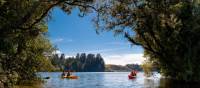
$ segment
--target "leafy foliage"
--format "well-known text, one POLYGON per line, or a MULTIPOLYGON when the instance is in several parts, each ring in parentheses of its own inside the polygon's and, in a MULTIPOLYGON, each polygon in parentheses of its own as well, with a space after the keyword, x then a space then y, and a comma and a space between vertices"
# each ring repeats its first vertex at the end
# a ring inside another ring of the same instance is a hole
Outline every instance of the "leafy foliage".
MULTIPOLYGON (((49 41, 46 36, 46 33, 48 30, 46 23, 50 18, 50 13, 54 7, 58 7, 60 8, 67 13, 70 13, 74 8, 78 8, 80 11, 80 16, 84 15, 90 11, 93 6, 92 7, 94 1, 92 0, 0 0, 0 55, 0 65, 3 70, 3 72, 7 74, 9 81, 12 81, 13 77, 12 75, 17 74, 17 78, 16 82, 24 80, 32 80, 36 78, 36 74, 35 73, 42 70, 47 69, 51 70, 48 66, 52 67, 51 63, 49 62, 47 58, 48 56, 54 49, 49 41), (43 68, 40 67, 45 67, 43 68)), ((15 84, 14 82, 11 83, 15 84)))
POLYGON ((125 35, 126 38, 133 44, 142 46, 145 50, 145 54, 150 58, 150 60, 157 63, 161 69, 162 73, 167 76, 180 80, 189 81, 200 81, 200 67, 198 64, 200 61, 198 53, 200 52, 200 22, 199 24, 200 18, 199 5, 198 0, 109 0, 104 2, 105 4, 101 6, 105 8, 99 16, 95 21, 100 29, 105 30, 111 30, 115 32, 119 32, 125 35))
POLYGON ((145 76, 150 77, 153 73, 152 74, 153 67, 152 62, 151 62, 147 60, 143 62, 142 66, 144 73, 145 76))

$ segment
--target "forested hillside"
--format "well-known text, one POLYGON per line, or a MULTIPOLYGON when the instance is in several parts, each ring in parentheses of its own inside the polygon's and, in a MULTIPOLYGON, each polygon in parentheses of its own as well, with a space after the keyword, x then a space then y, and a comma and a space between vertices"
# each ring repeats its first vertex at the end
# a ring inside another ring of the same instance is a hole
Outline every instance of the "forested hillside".
POLYGON ((103 59, 101 55, 100 54, 94 55, 96 54, 87 54, 83 53, 79 54, 79 52, 75 57, 71 57, 65 58, 65 55, 63 54, 61 54, 60 58, 58 54, 53 55, 51 59, 50 57, 52 63, 55 68, 55 71, 60 71, 64 70, 65 66, 70 66, 70 68, 72 71, 81 72, 103 72, 105 69, 105 64, 103 59))

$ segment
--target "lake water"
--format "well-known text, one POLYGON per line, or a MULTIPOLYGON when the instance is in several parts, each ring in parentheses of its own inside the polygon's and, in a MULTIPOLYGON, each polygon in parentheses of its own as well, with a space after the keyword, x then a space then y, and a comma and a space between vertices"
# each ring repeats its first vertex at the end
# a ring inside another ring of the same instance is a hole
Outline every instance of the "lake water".
POLYGON ((15 88, 200 88, 197 86, 192 86, 188 84, 175 84, 172 82, 173 83, 168 82, 170 81, 162 80, 160 74, 156 73, 151 77, 147 78, 148 77, 145 77, 143 72, 140 72, 138 73, 136 78, 134 79, 128 79, 128 76, 129 72, 80 72, 74 73, 72 74, 80 77, 77 79, 63 79, 60 77, 61 73, 59 72, 48 72, 50 73, 44 72, 46 73, 40 73, 42 78, 43 77, 50 76, 50 79, 45 79, 45 83, 41 85, 30 86, 26 86, 22 87, 22 86, 15 88))

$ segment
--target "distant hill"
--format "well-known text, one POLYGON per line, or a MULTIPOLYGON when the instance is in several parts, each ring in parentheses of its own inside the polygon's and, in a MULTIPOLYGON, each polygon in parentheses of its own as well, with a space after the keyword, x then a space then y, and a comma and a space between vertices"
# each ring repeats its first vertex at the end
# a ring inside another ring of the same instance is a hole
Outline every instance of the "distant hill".
POLYGON ((131 71, 131 69, 125 66, 119 65, 117 65, 109 64, 104 67, 106 68, 105 71, 108 72, 126 72, 131 71))
POLYGON ((127 64, 126 67, 130 68, 132 70, 142 71, 143 70, 141 66, 142 65, 136 64, 127 64))
POLYGON ((107 64, 106 66, 105 64, 105 71, 108 72, 129 72, 133 70, 142 71, 142 69, 140 65, 136 64, 128 64, 124 66, 120 65, 107 64))

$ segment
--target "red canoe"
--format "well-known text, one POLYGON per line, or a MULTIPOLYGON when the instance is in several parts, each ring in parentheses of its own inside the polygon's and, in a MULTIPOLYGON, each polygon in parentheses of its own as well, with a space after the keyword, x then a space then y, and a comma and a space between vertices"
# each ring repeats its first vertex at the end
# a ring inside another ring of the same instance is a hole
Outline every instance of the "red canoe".
POLYGON ((129 80, 130 79, 132 79, 136 78, 136 76, 128 75, 129 80))

